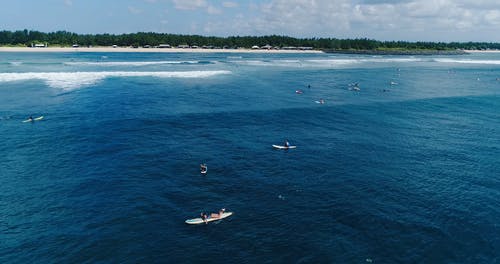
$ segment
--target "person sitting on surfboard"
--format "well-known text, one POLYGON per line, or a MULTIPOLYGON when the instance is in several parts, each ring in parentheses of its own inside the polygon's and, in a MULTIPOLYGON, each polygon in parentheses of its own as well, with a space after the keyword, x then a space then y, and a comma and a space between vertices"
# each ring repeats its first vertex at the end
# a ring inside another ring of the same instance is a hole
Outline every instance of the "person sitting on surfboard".
POLYGON ((206 224, 208 224, 208 220, 207 222, 208 217, 206 213, 202 212, 200 215, 202 219, 205 223, 206 224))
POLYGON ((28 119, 29 121, 33 121, 34 120, 32 116, 31 115, 28 119))
POLYGON ((284 145, 287 149, 290 145, 290 144, 288 140, 286 139, 285 140, 284 145))
POLYGON ((200 164, 200 169, 201 173, 206 173, 207 171, 207 165, 205 164, 200 164))

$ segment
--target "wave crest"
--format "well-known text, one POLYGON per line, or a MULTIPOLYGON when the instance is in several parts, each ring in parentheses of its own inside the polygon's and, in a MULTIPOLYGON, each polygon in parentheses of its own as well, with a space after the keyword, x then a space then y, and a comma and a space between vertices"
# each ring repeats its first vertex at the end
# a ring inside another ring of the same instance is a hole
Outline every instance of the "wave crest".
POLYGON ((195 61, 134 61, 112 61, 98 62, 100 61, 94 62, 87 62, 81 61, 79 62, 64 62, 65 65, 76 66, 147 66, 152 65, 175 64, 206 64, 211 62, 195 61))
POLYGON ((119 71, 97 72, 38 72, 16 73, 0 73, 0 82, 8 82, 34 80, 34 79, 43 80, 49 87, 64 89, 73 89, 81 87, 94 85, 106 78, 113 77, 145 77, 168 78, 206 78, 218 75, 226 74, 230 74, 230 71, 218 70, 220 71, 181 71, 159 72, 133 72, 119 71))
POLYGON ((441 58, 439 59, 435 59, 436 62, 445 63, 449 63, 468 64, 485 64, 496 65, 500 65, 500 60, 480 60, 460 59, 455 59, 441 58))

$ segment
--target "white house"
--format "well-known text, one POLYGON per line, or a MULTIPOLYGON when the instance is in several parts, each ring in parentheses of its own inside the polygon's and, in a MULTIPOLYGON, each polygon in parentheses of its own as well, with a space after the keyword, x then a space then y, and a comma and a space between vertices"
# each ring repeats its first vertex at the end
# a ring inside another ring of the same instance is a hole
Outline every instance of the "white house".
POLYGON ((32 44, 32 47, 39 48, 44 48, 48 46, 47 44, 32 44))

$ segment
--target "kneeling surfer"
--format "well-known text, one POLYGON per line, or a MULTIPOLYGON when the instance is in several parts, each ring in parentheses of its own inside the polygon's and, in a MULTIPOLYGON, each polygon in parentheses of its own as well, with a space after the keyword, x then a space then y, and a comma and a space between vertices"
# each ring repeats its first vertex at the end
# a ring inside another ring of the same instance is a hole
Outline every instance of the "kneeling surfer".
POLYGON ((200 164, 200 169, 201 173, 206 173, 207 171, 207 165, 203 163, 204 164, 200 164))

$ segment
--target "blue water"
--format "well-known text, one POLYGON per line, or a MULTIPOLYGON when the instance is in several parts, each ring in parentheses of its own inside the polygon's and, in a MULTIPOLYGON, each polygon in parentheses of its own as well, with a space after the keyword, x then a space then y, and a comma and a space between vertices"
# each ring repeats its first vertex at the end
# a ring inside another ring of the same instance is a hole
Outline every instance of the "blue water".
POLYGON ((86 53, 0 53, 0 239, 0 263, 7 263, 302 263, 500 263, 500 257, 500 73, 500 54, 479 54, 443 57, 435 56, 415 57, 312 54, 268 54, 86 53), (223 207, 235 213, 232 217, 205 225, 193 226, 184 224, 185 219, 197 217, 201 211, 214 212, 223 207), (271 144, 281 144, 286 138, 298 148, 286 151, 273 150, 271 144), (46 118, 32 124, 20 122, 29 116, 46 118), (199 174, 199 165, 206 162, 209 169, 206 177, 199 174), (361 91, 349 90, 357 81, 361 91), (314 103, 324 98, 325 104, 314 103))

